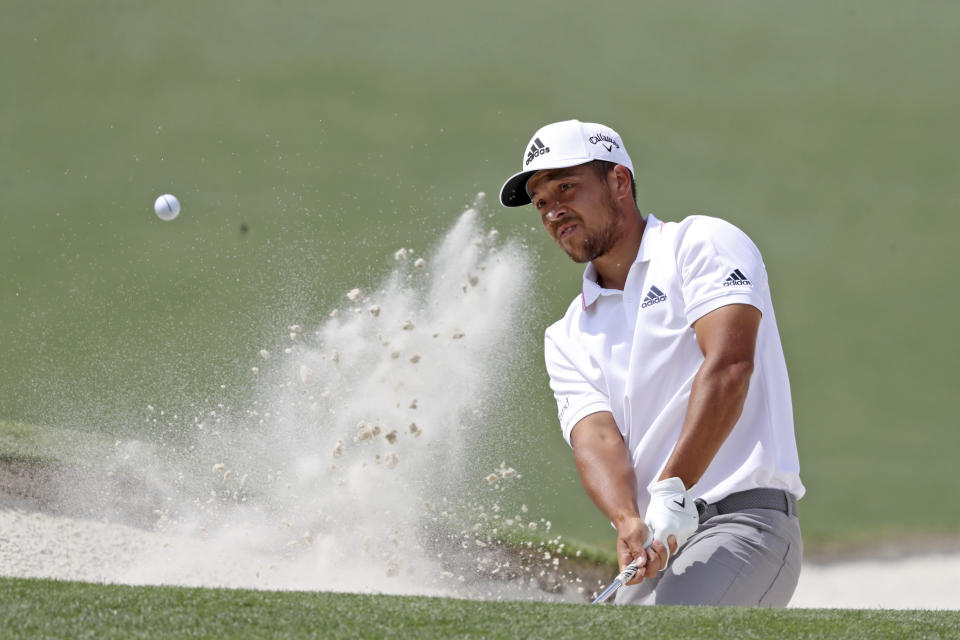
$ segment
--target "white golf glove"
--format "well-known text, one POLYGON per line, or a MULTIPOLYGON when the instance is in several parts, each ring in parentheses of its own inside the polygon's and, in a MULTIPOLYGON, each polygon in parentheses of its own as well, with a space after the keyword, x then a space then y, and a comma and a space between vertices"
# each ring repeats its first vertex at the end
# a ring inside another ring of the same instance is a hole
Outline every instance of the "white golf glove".
POLYGON ((654 540, 660 540, 667 549, 667 563, 671 555, 668 540, 670 535, 675 536, 678 551, 699 526, 699 515, 696 506, 680 479, 675 477, 653 483, 649 487, 651 498, 644 521, 651 532, 647 542, 651 545, 654 540))

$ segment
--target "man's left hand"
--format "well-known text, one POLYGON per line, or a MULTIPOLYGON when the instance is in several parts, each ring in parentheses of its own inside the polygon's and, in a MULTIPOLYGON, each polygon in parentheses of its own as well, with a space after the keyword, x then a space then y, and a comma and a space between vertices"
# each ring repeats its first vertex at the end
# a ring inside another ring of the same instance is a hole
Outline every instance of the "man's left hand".
POLYGON ((681 480, 675 477, 659 481, 650 486, 651 500, 644 520, 649 528, 654 541, 660 541, 667 552, 667 557, 662 566, 664 569, 669 559, 671 547, 667 544, 671 535, 677 543, 675 549, 679 549, 696 530, 699 524, 699 515, 693 499, 689 495, 681 480))

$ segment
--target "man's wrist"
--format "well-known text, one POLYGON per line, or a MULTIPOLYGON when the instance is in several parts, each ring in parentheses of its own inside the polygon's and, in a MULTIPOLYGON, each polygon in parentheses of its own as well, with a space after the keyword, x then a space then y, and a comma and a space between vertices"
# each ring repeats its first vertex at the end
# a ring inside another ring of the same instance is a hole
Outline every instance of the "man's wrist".
POLYGON ((658 478, 658 483, 671 478, 678 478, 683 483, 684 487, 688 489, 694 485, 699 480, 699 476, 695 477, 690 473, 686 473, 671 469, 668 466, 658 478))
POLYGON ((648 490, 652 493, 659 491, 661 492, 670 491, 677 491, 684 492, 688 491, 689 485, 680 477, 676 475, 666 475, 648 485, 648 490))
POLYGON ((633 524, 637 521, 642 521, 642 516, 635 510, 630 511, 623 511, 611 517, 611 521, 615 527, 619 530, 628 525, 633 524))

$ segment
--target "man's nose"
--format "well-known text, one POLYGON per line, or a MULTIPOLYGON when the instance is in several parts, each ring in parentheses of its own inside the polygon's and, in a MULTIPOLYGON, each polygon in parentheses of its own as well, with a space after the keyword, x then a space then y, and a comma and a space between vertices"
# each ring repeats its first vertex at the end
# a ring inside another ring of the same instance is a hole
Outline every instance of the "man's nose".
POLYGON ((553 207, 545 214, 545 218, 549 221, 553 221, 564 213, 564 209, 560 206, 559 201, 553 205, 553 207))

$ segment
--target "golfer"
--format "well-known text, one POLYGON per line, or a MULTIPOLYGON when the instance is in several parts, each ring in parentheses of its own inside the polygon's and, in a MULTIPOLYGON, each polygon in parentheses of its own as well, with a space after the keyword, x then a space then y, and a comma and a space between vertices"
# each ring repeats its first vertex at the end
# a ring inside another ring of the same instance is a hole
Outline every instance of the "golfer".
POLYGON ((641 567, 637 577, 617 592, 616 603, 698 605, 786 606, 796 588, 803 550, 796 503, 805 491, 800 479, 789 383, 764 263, 754 243, 736 226, 716 218, 695 215, 678 222, 665 222, 638 211, 634 167, 620 136, 608 126, 571 120, 539 128, 523 152, 522 171, 505 181, 499 197, 507 208, 533 203, 549 236, 577 263, 586 263, 581 290, 562 318, 545 331, 545 360, 564 438, 570 443, 585 491, 616 528, 620 569, 635 560, 641 567))

